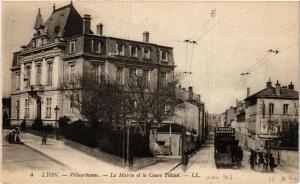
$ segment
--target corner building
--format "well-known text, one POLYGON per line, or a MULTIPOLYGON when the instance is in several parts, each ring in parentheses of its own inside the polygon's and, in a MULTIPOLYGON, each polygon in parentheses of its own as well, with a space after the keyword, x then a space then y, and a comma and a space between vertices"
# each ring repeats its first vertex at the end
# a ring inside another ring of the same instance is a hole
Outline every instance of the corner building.
POLYGON ((77 75, 81 76, 93 72, 100 76, 105 73, 119 82, 124 84, 132 72, 142 72, 146 75, 150 87, 156 88, 161 84, 166 84, 173 81, 175 68, 172 48, 155 44, 149 42, 149 32, 142 33, 142 41, 136 41, 119 38, 110 37, 103 35, 103 30, 104 26, 101 24, 96 25, 96 34, 91 29, 91 16, 85 14, 82 18, 75 8, 72 3, 58 9, 53 8, 53 11, 49 18, 44 22, 40 10, 38 10, 34 26, 34 33, 32 38, 26 46, 21 46, 21 50, 14 53, 11 70, 12 79, 11 110, 11 121, 14 125, 20 123, 24 118, 30 123, 36 118, 40 118, 46 123, 54 123, 56 114, 54 109, 57 105, 59 109, 57 117, 66 116, 75 121, 81 117, 70 101, 64 98, 59 89, 60 83, 67 79, 70 80, 77 75))

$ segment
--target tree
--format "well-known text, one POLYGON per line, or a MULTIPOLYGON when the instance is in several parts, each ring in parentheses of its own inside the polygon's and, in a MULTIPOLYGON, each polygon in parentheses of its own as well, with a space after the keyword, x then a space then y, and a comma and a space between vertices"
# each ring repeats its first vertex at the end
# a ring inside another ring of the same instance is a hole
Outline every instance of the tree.
POLYGON ((88 120, 91 122, 97 122, 100 120, 107 121, 111 123, 116 123, 120 121, 125 114, 123 112, 124 108, 122 105, 124 98, 123 87, 113 80, 108 76, 102 75, 96 78, 93 73, 89 73, 83 76, 78 75, 73 77, 73 80, 69 80, 67 77, 60 85, 60 90, 63 94, 65 98, 69 100, 73 107, 81 114, 83 118, 88 120))
POLYGON ((130 75, 126 88, 127 90, 126 97, 128 104, 128 108, 134 116, 137 126, 140 131, 141 135, 147 135, 151 126, 154 122, 161 123, 172 111, 174 105, 175 95, 175 86, 177 81, 168 82, 166 81, 160 81, 157 86, 151 86, 146 75, 146 73, 142 73, 130 75))
POLYGON ((175 87, 176 81, 169 83, 166 81, 160 81, 160 84, 156 86, 151 86, 148 81, 147 74, 144 72, 138 74, 134 73, 130 74, 124 85, 119 83, 111 77, 107 75, 101 75, 99 78, 92 73, 89 73, 83 76, 74 76, 73 80, 65 79, 60 85, 60 89, 66 98, 70 100, 73 105, 80 113, 84 118, 92 122, 98 122, 98 120, 104 120, 116 125, 124 125, 125 119, 130 117, 131 119, 135 120, 137 129, 144 136, 148 134, 151 126, 154 122, 159 123, 163 121, 169 113, 166 112, 171 112, 174 103, 175 87))

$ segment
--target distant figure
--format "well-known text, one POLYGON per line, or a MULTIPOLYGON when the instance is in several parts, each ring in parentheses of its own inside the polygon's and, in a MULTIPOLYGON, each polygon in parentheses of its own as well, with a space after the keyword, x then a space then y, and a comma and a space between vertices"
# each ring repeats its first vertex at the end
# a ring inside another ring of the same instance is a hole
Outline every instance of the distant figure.
POLYGON ((237 152, 238 157, 238 161, 242 161, 243 157, 243 151, 239 145, 237 152))
POLYGON ((270 154, 269 160, 270 170, 273 171, 274 171, 274 167, 276 167, 275 162, 275 160, 272 154, 270 154))
POLYGON ((255 159, 256 155, 255 157, 255 153, 252 149, 251 151, 250 160, 249 158, 250 162, 251 168, 252 170, 254 168, 256 157, 255 159))
POLYGON ((182 161, 183 165, 182 163, 183 168, 182 168, 185 172, 188 164, 188 162, 189 159, 187 153, 184 153, 182 159, 182 161))
POLYGON ((42 145, 46 145, 47 134, 46 136, 47 133, 46 130, 46 127, 43 127, 42 134, 42 145))
POLYGON ((10 132, 9 131, 8 138, 8 142, 11 144, 15 143, 15 130, 14 130, 10 132))
POLYGON ((23 144, 23 141, 22 143, 19 137, 19 134, 20 132, 18 127, 16 127, 15 130, 15 136, 14 143, 19 144, 23 144))
POLYGON ((23 121, 21 123, 21 132, 25 133, 26 131, 26 120, 24 118, 23 121))
POLYGON ((270 153, 265 153, 264 158, 264 168, 267 172, 269 170, 269 166, 271 165, 269 165, 270 157, 270 153))
POLYGON ((258 155, 258 164, 261 172, 262 170, 263 172, 263 170, 265 166, 265 161, 263 155, 263 153, 259 152, 258 155))
POLYGON ((231 155, 232 163, 236 163, 234 162, 236 161, 238 157, 237 152, 237 150, 233 148, 231 148, 231 155))

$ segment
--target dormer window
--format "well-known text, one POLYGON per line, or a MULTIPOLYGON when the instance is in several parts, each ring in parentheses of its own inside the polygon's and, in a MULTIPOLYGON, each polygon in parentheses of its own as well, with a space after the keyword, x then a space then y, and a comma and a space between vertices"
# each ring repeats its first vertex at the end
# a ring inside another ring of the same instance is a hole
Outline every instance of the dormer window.
POLYGON ((36 46, 38 47, 42 46, 42 42, 41 38, 38 38, 37 41, 36 46))
POLYGON ((94 53, 101 53, 101 41, 93 40, 91 42, 91 51, 94 53))
POLYGON ((117 43, 116 46, 116 54, 119 55, 124 55, 124 44, 117 43))
POLYGON ((54 33, 57 34, 59 33, 60 27, 61 26, 56 26, 54 29, 54 33))
POLYGON ((34 39, 32 42, 32 47, 35 48, 36 46, 36 41, 34 39))
POLYGON ((74 40, 75 41, 71 41, 70 44, 70 53, 75 53, 76 51, 76 41, 74 40))
POLYGON ((161 60, 164 62, 168 62, 168 52, 163 50, 161 52, 161 60))
POLYGON ((137 57, 138 55, 138 48, 135 46, 131 46, 130 51, 130 55, 133 57, 137 57))
POLYGON ((44 38, 43 41, 43 45, 46 45, 47 43, 47 38, 44 38))
POLYGON ((150 48, 145 47, 144 46, 143 51, 144 56, 142 56, 146 59, 150 59, 150 48))

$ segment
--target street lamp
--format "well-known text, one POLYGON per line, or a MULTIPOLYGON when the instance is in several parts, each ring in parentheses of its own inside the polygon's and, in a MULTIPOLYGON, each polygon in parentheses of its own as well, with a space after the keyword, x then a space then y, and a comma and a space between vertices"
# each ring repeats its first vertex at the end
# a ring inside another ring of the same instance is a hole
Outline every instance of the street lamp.
POLYGON ((59 108, 56 104, 56 107, 54 108, 55 112, 55 116, 56 114, 55 119, 55 130, 56 140, 58 140, 58 136, 57 127, 57 116, 59 109, 59 108))
POLYGON ((129 146, 130 142, 130 128, 132 124, 131 119, 127 118, 126 121, 127 134, 127 138, 125 139, 127 139, 126 150, 126 163, 129 168, 130 166, 130 158, 131 160, 130 155, 130 144, 129 146))

